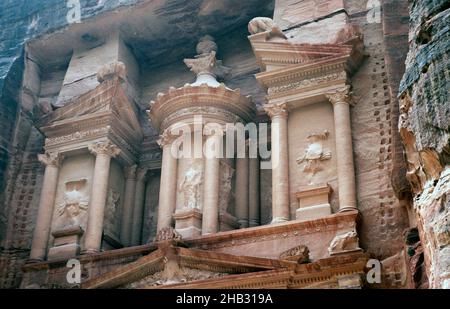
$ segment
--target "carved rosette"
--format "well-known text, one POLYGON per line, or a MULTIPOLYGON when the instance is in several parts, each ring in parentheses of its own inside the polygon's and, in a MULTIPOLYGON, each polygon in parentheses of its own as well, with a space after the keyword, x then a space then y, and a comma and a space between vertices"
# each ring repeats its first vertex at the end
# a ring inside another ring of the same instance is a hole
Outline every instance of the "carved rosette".
POLYGON ((101 155, 99 154, 107 155, 111 157, 115 157, 119 155, 121 151, 118 147, 109 141, 105 141, 107 142, 101 142, 94 144, 88 146, 89 151, 95 155, 101 155))
POLYGON ((287 103, 282 103, 280 104, 276 104, 268 105, 264 106, 264 109, 271 119, 275 117, 287 117, 288 115, 288 107, 287 103))
POLYGON ((64 157, 62 154, 55 152, 45 152, 45 154, 38 154, 38 160, 43 164, 47 166, 49 166, 60 167, 64 157))
POLYGON ((328 93, 325 94, 329 101, 334 105, 340 103, 353 104, 353 102, 351 98, 351 95, 350 86, 346 86, 344 87, 336 90, 332 92, 328 93))
POLYGON ((124 168, 124 173, 125 179, 136 179, 137 173, 137 165, 131 165, 133 166, 128 166, 124 168))

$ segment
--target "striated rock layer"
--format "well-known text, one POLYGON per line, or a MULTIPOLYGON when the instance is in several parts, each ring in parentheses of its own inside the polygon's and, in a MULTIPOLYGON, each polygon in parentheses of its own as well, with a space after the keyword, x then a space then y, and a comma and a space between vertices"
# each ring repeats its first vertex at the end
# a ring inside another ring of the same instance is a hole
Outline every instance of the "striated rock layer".
POLYGON ((450 288, 450 151, 450 130, 449 78, 450 26, 450 3, 446 0, 411 0, 410 15, 411 19, 409 37, 410 50, 406 62, 406 71, 400 86, 400 110, 399 131, 404 144, 407 160, 407 178, 411 184, 414 197, 413 205, 423 249, 427 276, 430 288, 450 288))

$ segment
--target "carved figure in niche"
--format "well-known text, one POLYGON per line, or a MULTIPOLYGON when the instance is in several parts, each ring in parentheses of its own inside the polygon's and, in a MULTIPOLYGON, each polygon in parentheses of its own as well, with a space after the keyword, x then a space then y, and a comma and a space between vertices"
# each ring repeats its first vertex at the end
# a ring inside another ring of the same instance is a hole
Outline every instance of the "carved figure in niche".
POLYGON ((108 191, 106 203, 105 224, 105 230, 114 235, 117 236, 116 230, 118 227, 118 217, 117 213, 119 204, 120 197, 120 193, 116 192, 115 190, 109 189, 108 191))
POLYGON ((89 202, 89 199, 85 191, 86 187, 87 179, 81 179, 83 180, 65 182, 66 189, 64 194, 63 201, 57 208, 56 229, 59 229, 70 226, 81 226, 84 230, 86 225, 87 219, 87 210, 89 202))
POLYGON ((199 209, 200 193, 200 186, 202 183, 202 172, 192 167, 186 171, 183 179, 179 187, 179 191, 184 193, 184 208, 196 209, 195 208, 199 209))
POLYGON ((322 161, 331 159, 331 151, 323 146, 321 141, 326 140, 330 133, 326 130, 321 133, 312 133, 307 136, 307 139, 310 143, 301 157, 297 158, 296 162, 299 164, 305 163, 303 170, 304 172, 314 174, 322 169, 320 162, 322 161))
POLYGON ((234 173, 234 169, 230 167, 226 162, 221 161, 221 178, 220 182, 219 203, 219 212, 222 213, 226 213, 229 205, 230 200, 232 196, 232 178, 234 173))

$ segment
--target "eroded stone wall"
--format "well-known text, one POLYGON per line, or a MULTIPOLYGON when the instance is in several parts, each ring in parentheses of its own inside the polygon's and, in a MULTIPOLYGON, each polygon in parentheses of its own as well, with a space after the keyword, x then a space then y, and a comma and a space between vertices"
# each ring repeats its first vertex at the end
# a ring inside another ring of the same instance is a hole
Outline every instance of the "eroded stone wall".
POLYGON ((409 52, 406 63, 406 71, 400 86, 400 110, 399 131, 404 143, 407 160, 407 177, 411 184, 414 195, 413 205, 425 258, 426 271, 430 288, 450 288, 450 138, 449 69, 450 35, 449 27, 450 15, 450 2, 445 0, 413 0, 411 4, 410 13, 411 19, 409 35, 409 52))

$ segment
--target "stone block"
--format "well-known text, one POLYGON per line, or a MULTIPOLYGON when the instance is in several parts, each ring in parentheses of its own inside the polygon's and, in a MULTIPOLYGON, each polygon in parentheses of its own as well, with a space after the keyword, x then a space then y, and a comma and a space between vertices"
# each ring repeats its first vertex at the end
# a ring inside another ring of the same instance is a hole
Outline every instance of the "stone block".
POLYGON ((70 243, 70 244, 61 245, 59 246, 50 248, 50 249, 48 253, 48 260, 61 259, 74 257, 80 254, 80 247, 78 244, 74 243, 70 243))
POLYGON ((70 226, 65 228, 53 231, 52 235, 54 239, 53 247, 49 249, 48 256, 48 260, 63 258, 68 258, 73 257, 79 255, 80 251, 80 244, 79 246, 80 239, 84 231, 80 226, 70 226))
POLYGON ((329 199, 331 191, 331 187, 327 184, 320 184, 311 186, 301 187, 300 189, 296 194, 299 203, 299 207, 296 211, 296 220, 310 220, 319 218, 331 215, 331 206, 329 202, 329 199))
POLYGON ((202 235, 201 234, 202 222, 202 213, 197 209, 181 209, 176 212, 173 216, 175 220, 175 228, 178 233, 184 238, 190 238, 202 235))

